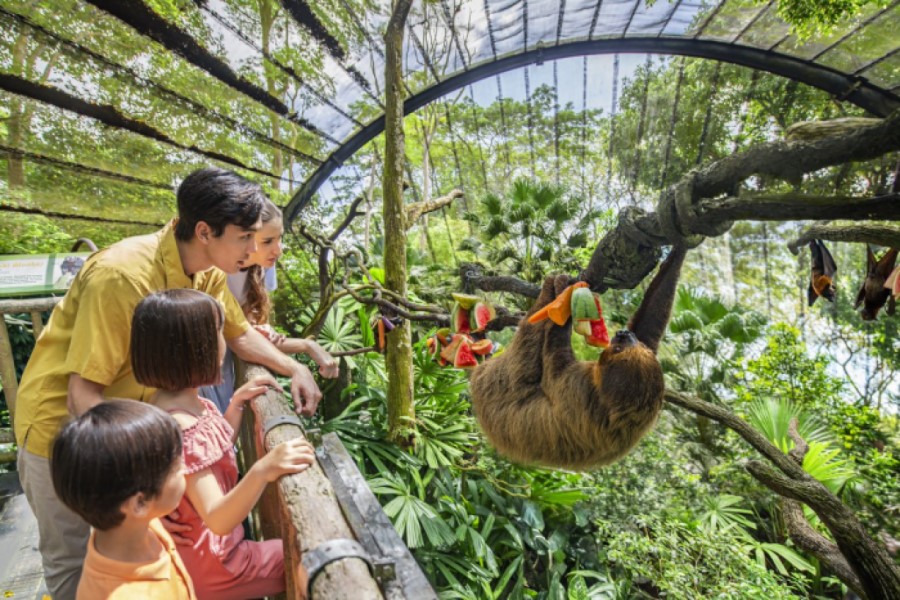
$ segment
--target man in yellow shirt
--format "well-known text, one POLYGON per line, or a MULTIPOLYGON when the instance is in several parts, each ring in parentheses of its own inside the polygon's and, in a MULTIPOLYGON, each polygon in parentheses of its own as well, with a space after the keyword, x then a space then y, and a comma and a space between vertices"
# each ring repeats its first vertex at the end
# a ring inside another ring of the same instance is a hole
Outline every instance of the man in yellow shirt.
POLYGON ((322 395, 308 369, 280 352, 248 324, 226 284, 226 273, 236 273, 256 247, 254 232, 260 227, 260 215, 264 194, 259 186, 233 173, 217 168, 204 168, 189 175, 177 189, 178 218, 154 234, 125 239, 89 257, 64 298, 54 310, 37 344, 23 375, 13 419, 19 452, 18 467, 21 483, 39 525, 40 545, 48 588, 55 600, 74 599, 89 533, 88 525, 59 501, 53 491, 49 465, 50 447, 63 421, 70 415, 78 416, 107 397, 147 400, 155 390, 142 387, 134 378, 130 365, 129 340, 134 307, 146 295, 163 289, 191 288, 206 292, 224 304, 226 317, 225 334, 229 347, 241 359, 263 365, 292 379, 291 390, 297 409, 307 415, 313 414, 322 395))

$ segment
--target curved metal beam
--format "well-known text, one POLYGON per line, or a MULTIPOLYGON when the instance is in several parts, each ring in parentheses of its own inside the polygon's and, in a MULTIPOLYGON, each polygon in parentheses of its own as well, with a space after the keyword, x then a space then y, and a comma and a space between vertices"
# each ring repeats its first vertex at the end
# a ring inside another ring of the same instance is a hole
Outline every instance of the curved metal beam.
MULTIPOLYGON (((407 99, 404 104, 404 115, 409 114, 445 95, 485 78, 533 64, 577 56, 619 53, 643 53, 688 56, 716 60, 764 71, 812 86, 850 102, 879 117, 885 117, 900 106, 900 96, 870 83, 866 78, 846 74, 822 65, 812 63, 778 52, 722 42, 684 38, 634 37, 625 39, 603 39, 572 42, 547 48, 540 48, 488 61, 476 66, 472 66, 407 99)), ((385 119, 382 115, 367 125, 333 152, 304 183, 285 208, 285 219, 288 227, 319 188, 341 164, 384 130, 385 119)))

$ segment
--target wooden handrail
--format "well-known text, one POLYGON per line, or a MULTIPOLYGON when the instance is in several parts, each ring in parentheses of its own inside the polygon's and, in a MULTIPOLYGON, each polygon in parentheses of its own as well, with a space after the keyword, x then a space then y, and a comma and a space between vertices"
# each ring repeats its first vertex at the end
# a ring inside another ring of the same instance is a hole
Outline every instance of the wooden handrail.
MULTIPOLYGON (((41 317, 42 312, 52 310, 63 296, 21 299, 0 300, 0 377, 10 415, 10 422, 14 422, 16 400, 18 388, 13 351, 9 334, 3 315, 14 313, 30 313, 35 340, 39 337, 43 329, 41 317)), ((9 456, 0 454, 0 464, 9 456)))
MULTIPOLYGON (((316 463, 303 473, 283 477, 268 490, 259 506, 261 535, 265 538, 281 538, 285 545, 285 565, 287 581, 287 599, 307 599, 307 578, 301 563, 303 554, 328 541, 339 539, 356 539, 344 517, 332 486, 321 467, 316 463)), ((279 392, 271 391, 252 400, 252 419, 245 418, 241 439, 241 450, 245 464, 250 464, 267 450, 286 440, 305 436, 299 426, 287 423, 272 428, 261 441, 262 425, 275 417, 290 417, 296 415, 279 392)), ((314 581, 312 598, 316 600, 347 598, 363 600, 384 598, 366 563, 360 559, 350 558, 329 563, 314 581)), ((269 372, 257 365, 238 365, 237 382, 243 382, 269 372)))

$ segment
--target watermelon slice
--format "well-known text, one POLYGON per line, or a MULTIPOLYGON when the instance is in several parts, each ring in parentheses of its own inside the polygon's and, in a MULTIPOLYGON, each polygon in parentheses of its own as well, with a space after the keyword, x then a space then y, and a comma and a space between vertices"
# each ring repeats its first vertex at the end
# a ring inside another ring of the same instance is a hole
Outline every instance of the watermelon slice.
POLYGON ((493 306, 486 302, 477 302, 470 312, 470 322, 473 331, 483 331, 489 322, 496 317, 496 312, 493 306))
POLYGON ((453 310, 451 318, 451 328, 458 333, 467 333, 471 332, 471 327, 470 322, 469 311, 463 308, 460 304, 455 304, 453 310))
POLYGON ((589 345, 593 346, 607 348, 610 343, 610 337, 607 328, 603 319, 600 319, 590 321, 591 327, 591 335, 586 337, 586 341, 589 345))
POLYGON ((600 318, 598 307, 598 303, 593 293, 588 287, 582 287, 574 290, 571 297, 571 314, 573 319, 577 321, 582 320, 594 320, 600 318))
POLYGON ((477 366, 478 362, 471 347, 467 341, 463 341, 459 346, 459 348, 454 359, 453 366, 459 368, 471 368, 477 366))

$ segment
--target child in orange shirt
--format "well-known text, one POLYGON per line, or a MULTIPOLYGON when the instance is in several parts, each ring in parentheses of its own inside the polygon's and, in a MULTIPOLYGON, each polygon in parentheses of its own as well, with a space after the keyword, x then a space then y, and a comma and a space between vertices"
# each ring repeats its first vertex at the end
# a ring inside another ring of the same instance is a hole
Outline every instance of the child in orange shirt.
POLYGON ((92 528, 81 578, 77 592, 77 600, 196 600, 192 583, 172 540, 158 519, 168 514, 180 503, 185 487, 181 430, 172 417, 156 407, 133 400, 111 400, 96 405, 61 430, 53 445, 51 461, 51 472, 54 488, 61 501, 85 520, 92 528))

